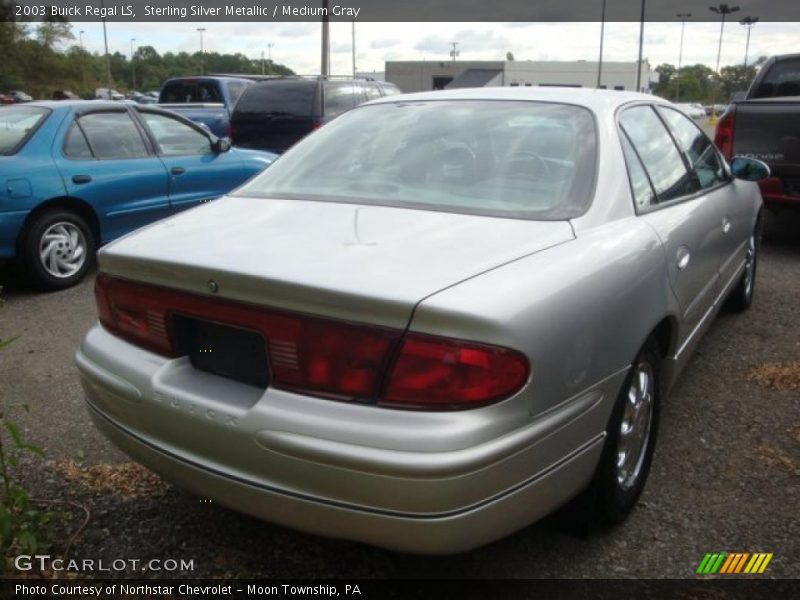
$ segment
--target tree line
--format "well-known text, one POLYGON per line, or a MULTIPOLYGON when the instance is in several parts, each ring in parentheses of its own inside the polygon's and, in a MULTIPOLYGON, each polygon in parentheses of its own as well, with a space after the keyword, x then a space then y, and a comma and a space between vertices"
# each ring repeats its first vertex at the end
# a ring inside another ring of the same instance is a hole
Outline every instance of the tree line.
POLYGON ((752 65, 734 65, 721 67, 719 75, 708 66, 701 64, 682 66, 679 71, 674 65, 665 63, 658 66, 654 69, 659 75, 659 82, 653 89, 653 93, 669 100, 683 102, 697 102, 705 104, 722 103, 728 103, 735 92, 747 90, 761 65, 768 59, 764 56, 755 61, 752 65))
POLYGON ((0 93, 20 89, 37 98, 50 98, 55 90, 68 90, 82 97, 93 98, 95 88, 110 87, 122 92, 158 90, 163 82, 170 77, 200 74, 202 63, 205 73, 224 73, 290 75, 294 72, 284 65, 265 60, 249 58, 242 53, 222 54, 216 52, 194 53, 181 52, 160 54, 151 46, 141 46, 135 49, 133 59, 117 51, 109 55, 108 60, 104 54, 86 52, 76 37, 72 25, 66 22, 46 22, 36 25, 0 20, 0 93))

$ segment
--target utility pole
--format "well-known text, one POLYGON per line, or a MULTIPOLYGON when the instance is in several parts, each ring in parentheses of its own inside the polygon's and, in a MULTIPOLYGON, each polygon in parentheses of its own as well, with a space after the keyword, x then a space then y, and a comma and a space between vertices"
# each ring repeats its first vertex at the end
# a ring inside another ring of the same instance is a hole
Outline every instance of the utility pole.
MULTIPOLYGON (((108 88, 109 100, 110 98, 110 93, 112 78, 111 74, 111 70, 110 57, 108 49, 108 44, 106 20, 104 16, 102 19, 104 42, 105 51, 106 73, 106 87, 108 88)), ((104 15, 105 13, 104 0, 101 0, 101 7, 103 10, 104 15)))
POLYGON ((641 92, 641 72, 642 68, 643 46, 644 25, 645 19, 645 0, 641 0, 640 29, 637 68, 636 80, 637 92, 641 92))
POLYGON ((747 16, 739 22, 741 26, 745 26, 747 30, 747 34, 746 49, 744 61, 744 67, 747 67, 748 61, 751 28, 759 21, 759 17, 753 17, 747 16))
POLYGON ((329 5, 328 0, 322 0, 323 13, 322 18, 321 45, 321 75, 325 77, 330 76, 330 66, 329 62, 330 58, 329 27, 329 20, 328 13, 329 5))
POLYGON ((604 35, 605 16, 606 8, 606 0, 602 0, 601 25, 600 39, 599 54, 598 63, 597 84, 597 88, 601 88, 601 83, 602 67, 603 57, 604 35))
POLYGON ((675 102, 679 102, 680 92, 680 73, 682 62, 682 52, 684 40, 685 20, 692 17, 691 13, 677 13, 677 17, 681 20, 681 32, 679 52, 678 68, 676 74, 676 91, 675 102))
POLYGON ((196 28, 200 35, 200 74, 204 76, 204 51, 203 34, 206 30, 206 28, 196 28))
POLYGON ((131 56, 132 78, 132 91, 136 91, 136 81, 135 60, 134 45, 136 41, 136 38, 131 38, 130 42, 131 46, 131 56))
POLYGON ((452 45, 452 49, 450 52, 450 56, 452 57, 452 61, 455 62, 457 57, 461 54, 460 53, 457 48, 459 43, 457 42, 452 42, 451 45, 452 45))
POLYGON ((717 83, 716 89, 712 99, 712 111, 709 123, 716 123, 717 118, 716 111, 716 101, 718 97, 719 88, 721 87, 720 74, 720 68, 721 50, 723 38, 725 19, 727 15, 738 11, 741 7, 737 6, 731 7, 725 3, 718 6, 710 6, 708 10, 721 15, 721 24, 716 65, 717 83))

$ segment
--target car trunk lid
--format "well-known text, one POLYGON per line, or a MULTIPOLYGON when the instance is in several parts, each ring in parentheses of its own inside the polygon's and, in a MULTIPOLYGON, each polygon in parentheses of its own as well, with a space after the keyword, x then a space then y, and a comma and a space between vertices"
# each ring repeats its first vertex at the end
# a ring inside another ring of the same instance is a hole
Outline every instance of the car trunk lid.
POLYGON ((312 201, 227 197, 142 229, 106 247, 100 254, 101 269, 115 276, 236 300, 353 321, 404 329, 416 304, 433 293, 515 259, 573 239, 573 230, 567 221, 537 221, 489 217, 400 208, 312 201))

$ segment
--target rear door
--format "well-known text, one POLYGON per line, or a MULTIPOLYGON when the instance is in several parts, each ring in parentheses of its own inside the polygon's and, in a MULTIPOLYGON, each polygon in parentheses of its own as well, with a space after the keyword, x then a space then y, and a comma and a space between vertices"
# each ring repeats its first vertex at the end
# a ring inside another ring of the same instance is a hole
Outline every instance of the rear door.
POLYGON ((247 176, 239 159, 234 153, 217 153, 212 150, 212 139, 205 131, 178 118, 159 112, 147 110, 139 110, 139 115, 150 134, 151 139, 161 161, 169 174, 169 193, 170 205, 173 211, 179 211, 223 195, 245 180, 247 176))
POLYGON ((667 128, 652 106, 643 104, 625 109, 620 115, 621 139, 631 181, 637 212, 656 232, 664 246, 670 283, 682 309, 682 317, 687 333, 695 329, 714 302, 718 291, 718 272, 723 246, 720 208, 714 198, 701 191, 667 128))
POLYGON ((84 200, 93 206, 100 220, 102 241, 108 241, 170 214, 167 173, 162 163, 154 154, 147 138, 125 107, 87 112, 78 116, 74 121, 66 125, 67 129, 62 147, 54 150, 55 161, 70 195, 84 200))

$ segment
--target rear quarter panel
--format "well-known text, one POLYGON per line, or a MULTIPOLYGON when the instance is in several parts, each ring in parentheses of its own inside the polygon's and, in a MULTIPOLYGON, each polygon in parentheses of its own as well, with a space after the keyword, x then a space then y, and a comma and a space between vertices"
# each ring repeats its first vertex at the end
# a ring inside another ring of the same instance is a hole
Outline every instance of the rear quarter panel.
POLYGON ((410 330, 493 343, 521 350, 530 360, 532 373, 528 398, 530 415, 538 415, 569 399, 630 365, 649 334, 665 316, 674 312, 674 301, 666 275, 663 249, 653 230, 634 216, 583 232, 577 239, 513 262, 431 296, 419 304, 411 322, 410 330))

